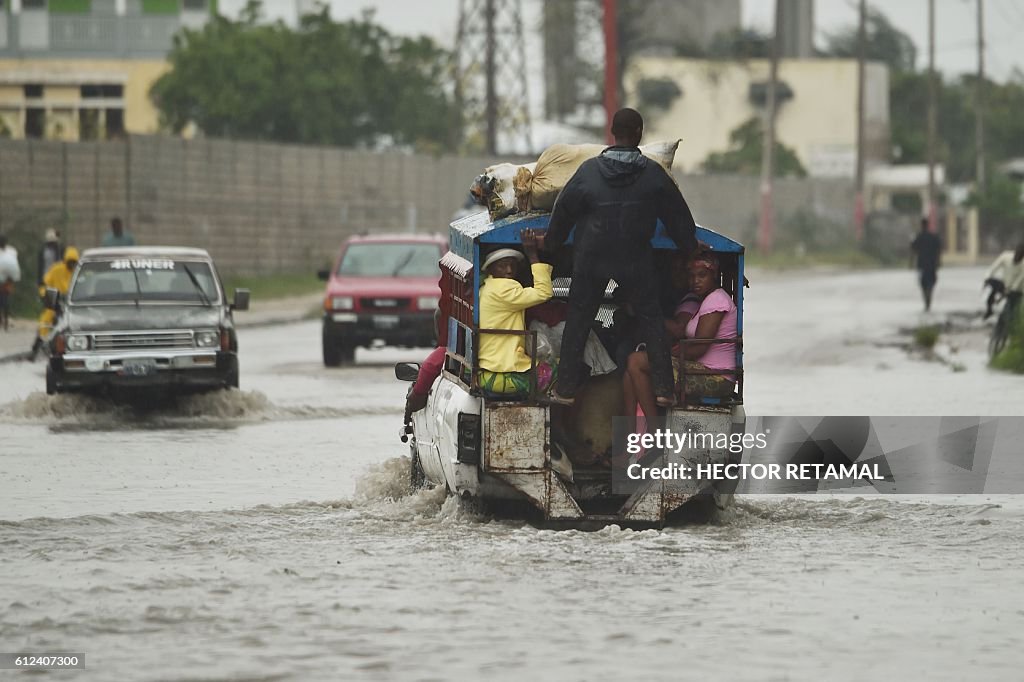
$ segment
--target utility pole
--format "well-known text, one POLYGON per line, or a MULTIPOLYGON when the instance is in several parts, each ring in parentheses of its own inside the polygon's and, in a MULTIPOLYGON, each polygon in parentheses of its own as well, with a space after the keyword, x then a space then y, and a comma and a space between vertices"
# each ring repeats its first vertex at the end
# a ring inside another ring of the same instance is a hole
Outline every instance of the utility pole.
POLYGON ((985 48, 984 37, 983 0, 977 0, 977 31, 978 53, 978 69, 975 93, 975 125, 976 163, 976 189, 980 192, 984 191, 986 181, 984 139, 984 86, 985 82, 984 53, 985 48))
POLYGON ((934 0, 928 0, 928 46, 929 56, 928 79, 927 143, 928 183, 928 201, 927 214, 929 230, 934 233, 936 228, 935 153, 936 121, 935 23, 935 9, 934 0))
POLYGON ((859 5, 858 50, 857 54, 858 62, 857 76, 858 80, 857 103, 857 130, 855 214, 854 218, 855 238, 858 242, 862 241, 864 234, 865 211, 864 202, 865 176, 865 69, 866 43, 866 0, 860 0, 859 5))
POLYGON ((611 144, 615 142, 610 130, 613 117, 618 108, 618 46, 617 23, 617 5, 616 0, 603 0, 603 23, 605 46, 604 97, 604 105, 606 116, 606 143, 611 144))
POLYGON ((486 87, 485 94, 486 150, 489 155, 496 155, 497 147, 498 105, 496 87, 496 64, 495 15, 494 0, 485 0, 484 14, 485 24, 485 79, 486 87))
POLYGON ((499 151, 532 151, 521 7, 521 0, 460 0, 456 39, 455 95, 458 109, 464 128, 464 144, 469 151, 494 155, 499 151), (498 150, 500 133, 501 143, 509 148, 498 150))
POLYGON ((774 24, 770 58, 770 71, 766 97, 766 106, 763 139, 762 161, 760 191, 760 214, 758 244, 759 250, 764 253, 768 253, 772 250, 774 234, 774 212, 773 197, 776 100, 776 87, 778 75, 779 55, 781 46, 779 30, 782 15, 781 0, 775 0, 774 24))

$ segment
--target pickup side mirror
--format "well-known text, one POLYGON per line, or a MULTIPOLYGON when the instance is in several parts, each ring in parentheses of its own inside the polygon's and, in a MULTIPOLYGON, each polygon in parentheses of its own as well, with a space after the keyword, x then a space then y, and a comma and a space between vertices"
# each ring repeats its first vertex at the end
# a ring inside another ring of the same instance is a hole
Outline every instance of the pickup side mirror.
POLYGON ((395 376, 399 381, 415 382, 418 376, 420 365, 419 363, 405 362, 400 362, 395 365, 395 376))
POLYGON ((250 291, 247 289, 234 289, 234 299, 230 309, 237 311, 244 311, 248 310, 250 301, 250 291))
POLYGON ((60 294, 56 288, 47 288, 45 292, 44 304, 47 309, 54 310, 58 309, 60 294))
POLYGON ((317 271, 317 276, 319 280, 326 281, 329 279, 330 274, 330 270, 326 268, 317 271))

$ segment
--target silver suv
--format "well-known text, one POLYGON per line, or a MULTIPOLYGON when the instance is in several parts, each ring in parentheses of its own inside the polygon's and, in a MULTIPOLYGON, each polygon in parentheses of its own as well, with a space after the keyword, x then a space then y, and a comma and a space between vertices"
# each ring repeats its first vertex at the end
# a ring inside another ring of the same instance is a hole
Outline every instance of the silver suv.
POLYGON ((66 299, 60 300, 55 289, 47 291, 47 305, 58 310, 59 319, 49 340, 50 358, 46 374, 47 393, 165 388, 174 392, 239 387, 238 346, 232 312, 249 308, 249 290, 235 290, 233 303, 228 302, 211 256, 203 249, 171 247, 122 247, 88 249, 82 254, 66 299))

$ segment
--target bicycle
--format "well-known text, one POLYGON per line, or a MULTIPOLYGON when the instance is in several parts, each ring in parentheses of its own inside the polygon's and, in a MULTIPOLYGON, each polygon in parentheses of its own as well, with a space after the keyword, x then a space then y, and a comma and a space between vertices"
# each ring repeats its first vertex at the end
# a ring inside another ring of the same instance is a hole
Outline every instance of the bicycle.
POLYGON ((1012 290, 1005 295, 1005 303, 998 317, 989 340, 989 356, 992 360, 1004 349, 1009 339, 1010 333, 1017 316, 1017 310, 1023 293, 1012 290))

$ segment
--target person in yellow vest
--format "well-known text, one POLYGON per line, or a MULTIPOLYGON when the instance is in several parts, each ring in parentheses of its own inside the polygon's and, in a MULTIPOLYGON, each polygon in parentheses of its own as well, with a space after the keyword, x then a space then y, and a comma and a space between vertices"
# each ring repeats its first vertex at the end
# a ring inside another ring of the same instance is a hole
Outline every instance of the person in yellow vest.
MULTIPOLYGON (((53 265, 45 274, 39 290, 41 297, 45 297, 46 290, 50 288, 56 289, 63 296, 67 296, 71 281, 78 264, 79 252, 75 247, 70 246, 65 249, 63 260, 53 265)), ((56 311, 46 308, 40 316, 38 332, 30 352, 30 360, 34 360, 37 354, 51 331, 56 320, 56 311)))
MULTIPOLYGON (((489 254, 481 267, 486 277, 480 289, 480 329, 525 331, 525 310, 549 300, 553 295, 551 279, 552 266, 538 261, 538 234, 532 230, 522 230, 521 242, 531 265, 533 287, 523 287, 515 278, 519 265, 524 259, 523 253, 515 249, 503 248, 489 254)), ((521 397, 529 391, 531 358, 526 354, 525 336, 512 334, 490 334, 481 331, 478 354, 479 364, 478 382, 485 391, 505 397, 521 397)))

